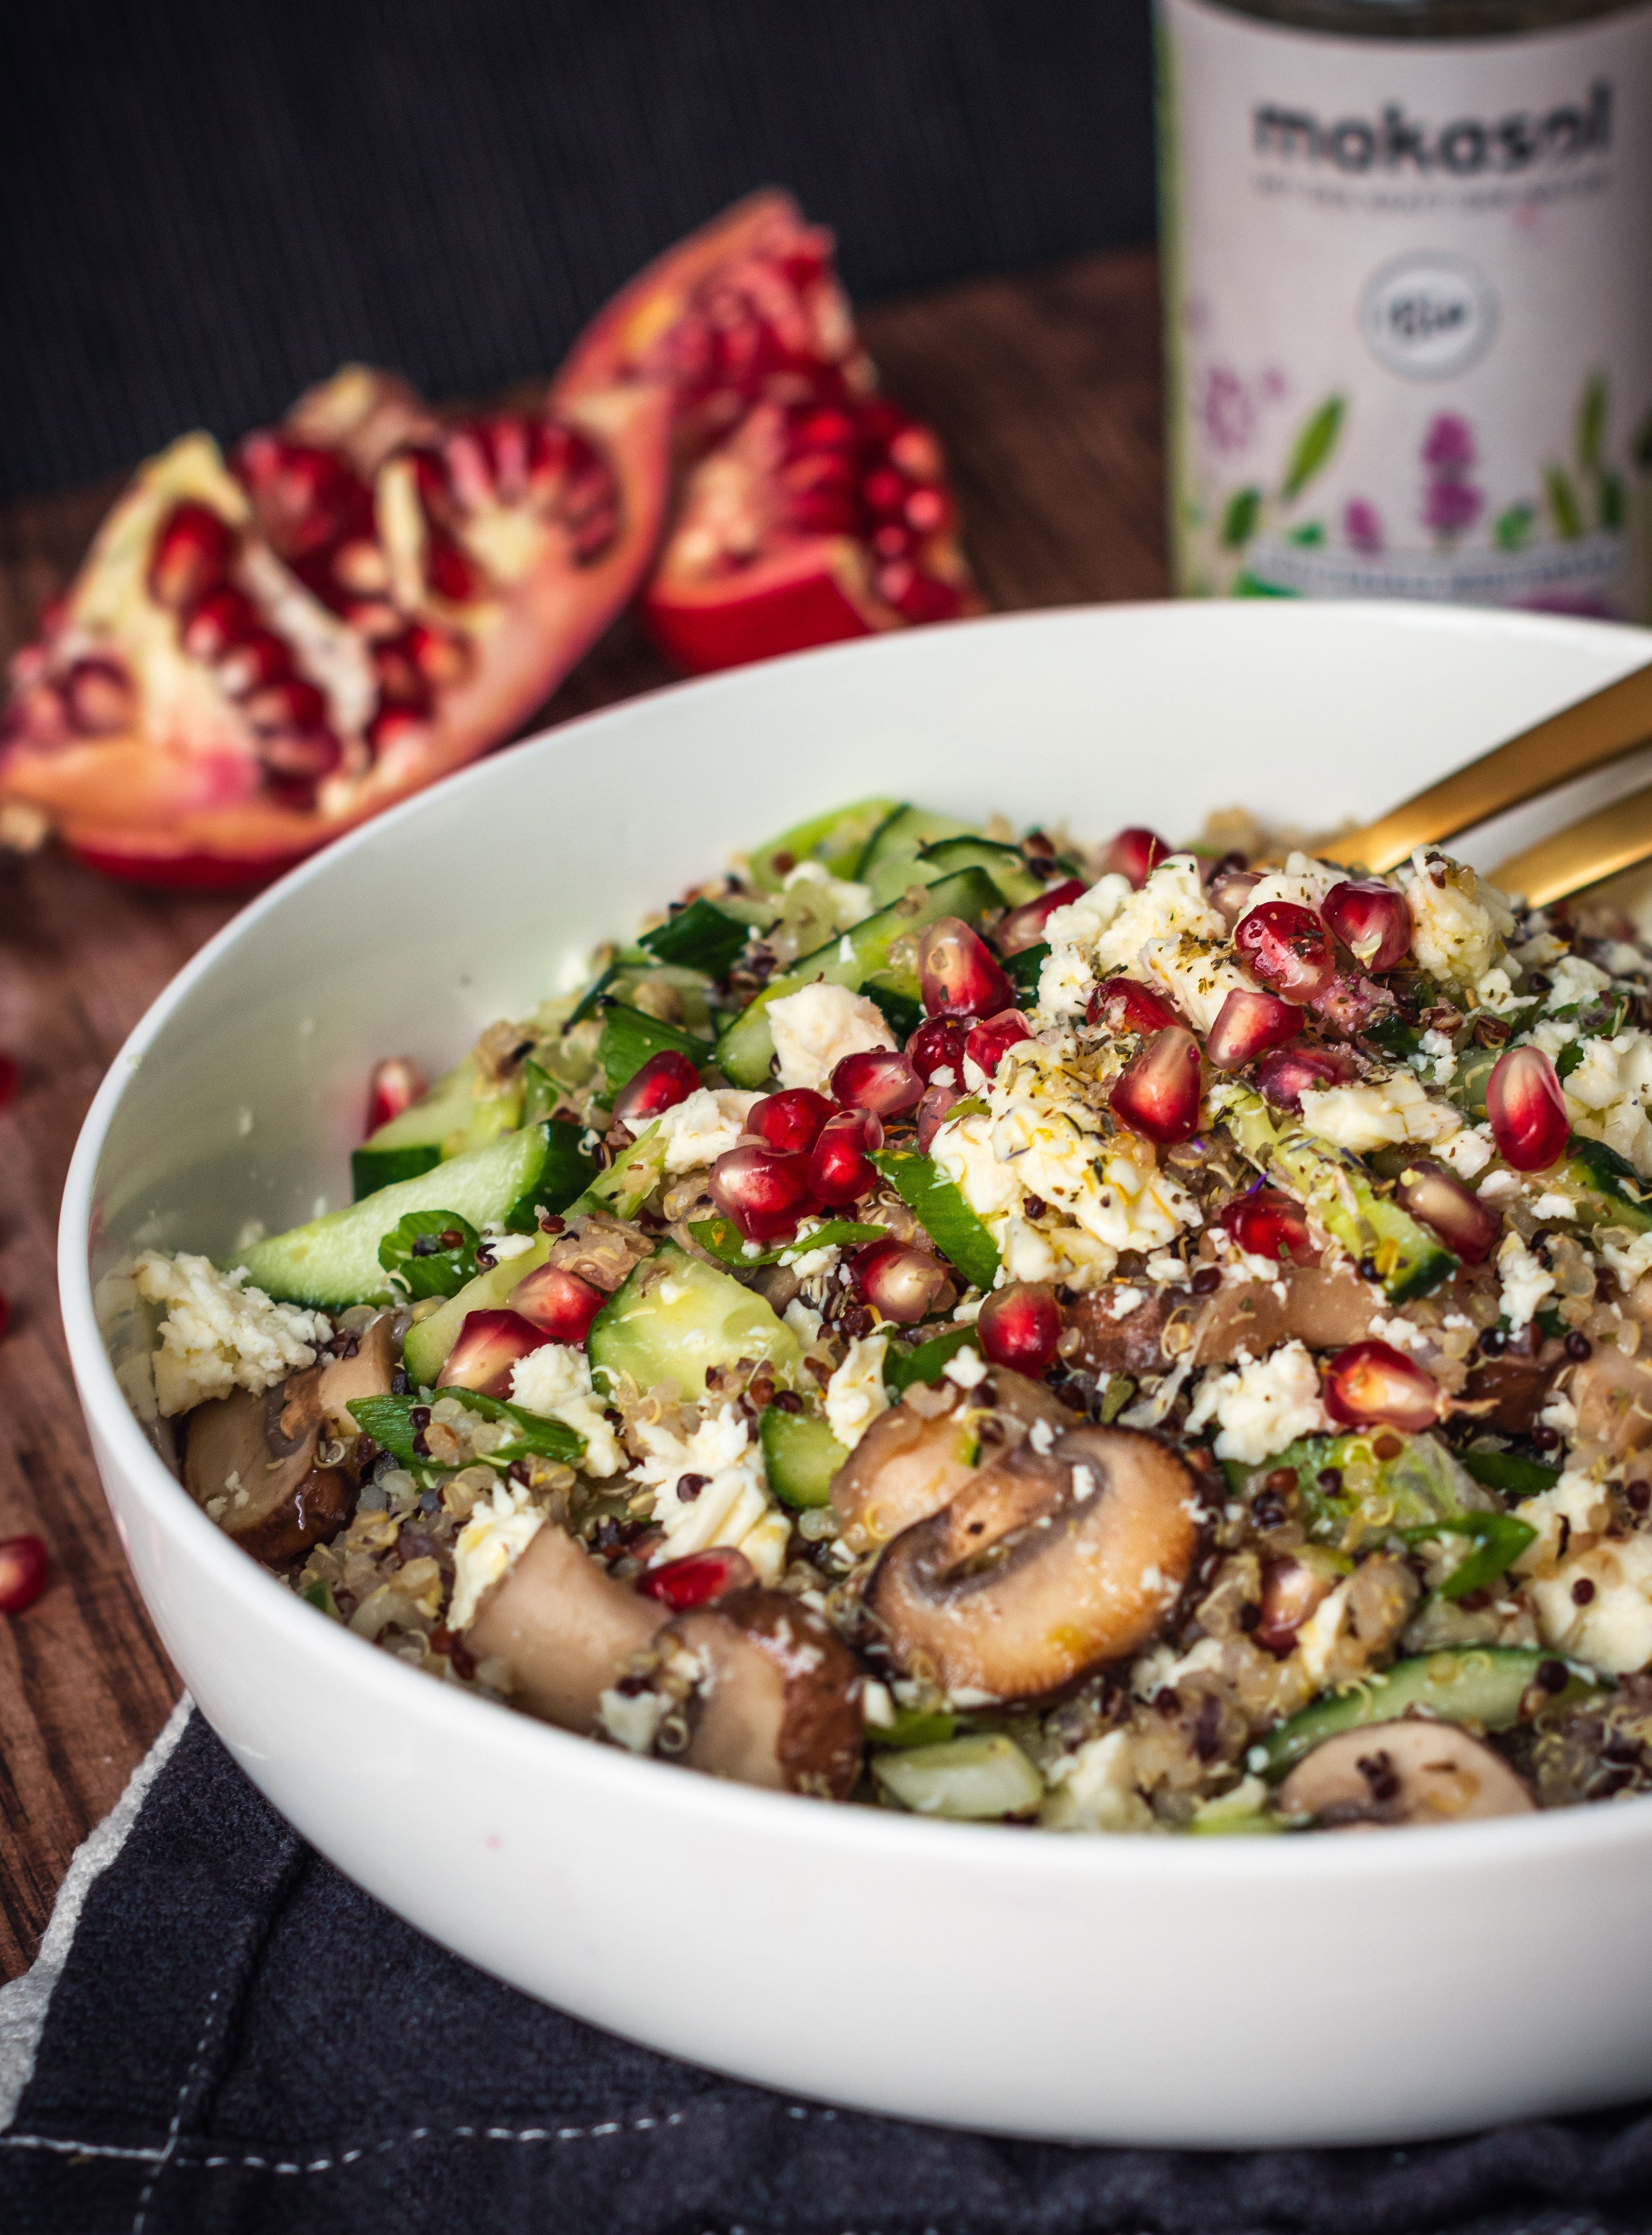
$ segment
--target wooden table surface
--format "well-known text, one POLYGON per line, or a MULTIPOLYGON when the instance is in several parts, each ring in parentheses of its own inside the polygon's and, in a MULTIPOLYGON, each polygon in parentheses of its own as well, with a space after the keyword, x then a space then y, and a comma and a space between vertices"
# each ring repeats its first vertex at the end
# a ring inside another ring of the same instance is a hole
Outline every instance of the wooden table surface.
MULTIPOLYGON (((25 861, 0 857, 0 1043, 22 1062, 21 1091, 0 1118, 0 1289, 13 1307, 0 1355, 0 1537, 36 1530, 51 1548, 51 1583, 21 1617, 0 1619, 0 1977, 30 1962, 75 1846, 113 1805, 181 1688, 140 1602, 102 1497, 69 1371, 54 1288, 54 1226, 69 1154, 94 1090, 128 1032, 178 967, 234 913, 234 901, 159 894, 105 882, 48 853, 25 861)), ((937 426, 949 448, 974 565, 990 601, 1003 609, 1164 594, 1157 290, 1150 251, 1101 253, 1033 277, 975 280, 866 311, 862 327, 890 390, 937 426)), ((0 649, 7 657, 28 634, 33 613, 72 572, 118 482, 0 506, 0 649)), ((671 681, 671 671, 626 621, 571 676, 545 713, 552 722, 671 681)))

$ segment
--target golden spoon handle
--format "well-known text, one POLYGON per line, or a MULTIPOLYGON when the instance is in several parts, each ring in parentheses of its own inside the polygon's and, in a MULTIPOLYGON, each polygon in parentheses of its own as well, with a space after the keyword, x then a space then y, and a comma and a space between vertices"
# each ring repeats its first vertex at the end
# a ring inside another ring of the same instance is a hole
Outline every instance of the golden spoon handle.
POLYGON ((1652 855, 1652 787, 1625 796, 1504 862, 1489 873, 1491 882, 1510 895, 1524 896, 1531 907, 1545 907, 1652 855))

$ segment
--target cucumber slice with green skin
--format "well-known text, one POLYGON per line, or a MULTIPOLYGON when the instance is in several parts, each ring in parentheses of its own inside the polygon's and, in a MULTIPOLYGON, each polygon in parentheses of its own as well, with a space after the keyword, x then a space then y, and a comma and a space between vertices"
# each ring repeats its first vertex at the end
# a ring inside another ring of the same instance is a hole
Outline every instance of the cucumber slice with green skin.
POLYGON ((900 808, 895 801, 875 797, 812 817, 755 849, 750 856, 751 879, 764 892, 780 892, 790 870, 806 860, 818 861, 835 878, 856 879, 861 861, 870 839, 900 808))
POLYGON ((1005 906, 1015 907, 1039 897, 1046 888, 1044 882, 1031 871, 1019 849, 980 837, 968 836, 944 839, 920 848, 914 857, 897 853, 877 868, 870 881, 874 901, 881 906, 891 903, 912 883, 927 885, 968 867, 980 868, 991 877, 1005 906))
POLYGON ((1047 942, 1041 942, 1002 960, 1001 966, 1018 993, 1029 1004, 1037 999, 1043 963, 1051 952, 1047 942))
POLYGON ((1211 1094, 1212 1111, 1224 1118, 1246 1157, 1311 1208, 1327 1230, 1356 1259, 1371 1257, 1390 1299, 1396 1302, 1427 1294, 1457 1269, 1458 1258, 1391 1197, 1378 1194, 1369 1173, 1356 1157, 1319 1141, 1298 1128, 1277 1129, 1262 1098, 1246 1088, 1225 1084, 1211 1094))
POLYGON ((782 1503, 795 1510, 822 1508, 829 1503, 832 1481, 850 1456, 822 1417, 801 1412, 792 1413, 770 1404, 760 1416, 759 1434, 770 1488, 782 1503))
POLYGON ((949 1712, 926 1713, 897 1706, 893 1724, 868 1727, 868 1740, 878 1748, 909 1748, 938 1745, 952 1739, 958 1732, 960 1718, 949 1712))
POLYGON ((713 980, 722 980, 748 942, 749 927, 701 896, 667 921, 641 936, 639 944, 663 962, 692 969, 713 980))
POLYGON ((1601 1142, 1574 1134, 1568 1158, 1553 1177, 1561 1188, 1572 1187, 1583 1193, 1577 1212, 1580 1222, 1589 1226, 1622 1224, 1640 1234, 1652 1230, 1652 1191, 1625 1158, 1601 1142))
POLYGON ((888 987, 869 985, 864 991, 879 1010, 899 1043, 904 1045, 925 1019, 921 1000, 888 987))
POLYGON ((971 1286, 983 1291, 990 1290, 1000 1269, 1000 1252, 988 1230, 965 1200, 957 1186, 941 1174, 930 1157, 914 1151, 882 1151, 873 1154, 872 1162, 914 1214, 938 1250, 961 1273, 971 1286))
POLYGON ((483 1271, 433 1313, 415 1321, 409 1328, 403 1345, 403 1367, 410 1380, 420 1388, 433 1389, 468 1314, 473 1311, 507 1308, 510 1296, 523 1278, 547 1261, 552 1246, 550 1237, 541 1235, 530 1249, 483 1271))
POLYGON ((960 1820, 987 1820, 1037 1808, 1044 1796, 1043 1781, 1028 1757, 1008 1735, 1000 1733, 957 1738, 941 1744, 878 1753, 870 1763, 875 1779, 905 1808, 915 1813, 960 1820))
POLYGON ((1568 1662, 1569 1681, 1559 1694, 1540 1688, 1531 1709, 1526 1704, 1541 1668, 1561 1658, 1539 1648, 1476 1647, 1447 1649, 1398 1662, 1386 1671, 1366 1677, 1354 1689, 1314 1701, 1252 1747, 1247 1764, 1273 1782, 1324 1740, 1347 1730, 1395 1720, 1414 1709, 1452 1723, 1475 1722, 1495 1733, 1509 1729, 1537 1710, 1569 1706, 1607 1687, 1600 1679, 1582 1675, 1568 1662))
POLYGON ((357 1148, 351 1154, 352 1200, 358 1201, 398 1182, 411 1179, 436 1166, 441 1160, 440 1147, 426 1144, 388 1149, 357 1148))
POLYGON ((478 1098, 475 1091, 476 1073, 474 1058, 469 1057, 441 1078, 426 1096, 376 1130, 352 1154, 352 1195, 358 1201, 388 1185, 416 1176, 443 1159, 482 1145, 516 1125, 521 1112, 522 1083, 514 1079, 497 1094, 478 1098))
POLYGON ((762 1298, 731 1275, 667 1244, 636 1268, 593 1321, 586 1345, 593 1375, 601 1375, 611 1388, 628 1372, 642 1392, 662 1383, 674 1383, 687 1400, 705 1400, 708 1369, 733 1367, 741 1360, 768 1361, 783 1383, 794 1380, 802 1367, 802 1348, 797 1338, 762 1298))
POLYGON ((1233 1493, 1242 1499, 1255 1491, 1269 1473, 1288 1466, 1296 1472, 1304 1525, 1314 1542, 1334 1548, 1341 1544, 1357 1517, 1361 1538, 1427 1527, 1464 1516, 1497 1511, 1491 1498, 1437 1437, 1376 1430, 1331 1438, 1315 1437, 1295 1441, 1262 1464, 1223 1463, 1233 1493), (1357 1497, 1346 1490, 1323 1487, 1320 1478, 1329 1469, 1346 1480, 1356 1463, 1373 1471, 1368 1487, 1357 1497), (1379 1438, 1399 1445, 1391 1458, 1379 1460, 1374 1445, 1379 1438))
POLYGON ((613 1164, 590 1182, 583 1192, 566 1207, 570 1213, 602 1212, 622 1220, 632 1220, 664 1177, 666 1145, 657 1120, 616 1157, 613 1164))
POLYGON ((538 1213, 559 1214, 566 1210, 600 1172, 598 1159, 580 1147, 587 1129, 568 1118, 553 1118, 544 1123, 547 1151, 544 1164, 534 1186, 512 1212, 506 1222, 514 1232, 530 1232, 538 1225, 538 1213))
POLYGON ((708 1254, 735 1270, 748 1270, 797 1259, 827 1247, 856 1248, 886 1237, 886 1227, 830 1219, 796 1240, 765 1251, 746 1243, 731 1220, 714 1218, 696 1222, 689 1229, 694 1239, 708 1254))
POLYGON ((926 889, 910 907, 904 897, 800 960, 791 969, 774 978, 724 1031, 717 1046, 715 1060, 733 1085, 759 1089, 766 1083, 775 1052, 766 1011, 772 1002, 818 980, 875 993, 887 988, 915 1001, 921 992, 914 967, 891 964, 890 950, 941 915, 955 915, 972 924, 999 905, 996 888, 984 871, 970 868, 926 889))
POLYGON ((982 838, 977 827, 935 810, 904 804, 895 808, 869 837, 855 872, 857 881, 869 884, 884 883, 904 865, 908 870, 907 882, 926 882, 909 868, 921 849, 945 840, 962 837, 982 838))
POLYGON ((976 1331, 972 1324, 949 1329, 910 1350, 899 1350, 892 1344, 885 1353, 884 1380, 886 1390, 896 1398, 915 1381, 931 1385, 941 1379, 947 1364, 963 1348, 979 1344, 976 1331))
POLYGON ((331 1310, 357 1303, 389 1301, 393 1294, 378 1257, 379 1242, 410 1211, 440 1209, 456 1212, 478 1229, 504 1222, 515 1206, 534 1190, 544 1166, 547 1144, 544 1127, 531 1127, 449 1159, 420 1176, 380 1190, 362 1201, 259 1242, 226 1262, 246 1268, 250 1282, 274 1298, 331 1310))
POLYGON ((611 1102, 647 1060, 665 1050, 673 1050, 685 1053, 698 1070, 709 1062, 714 1052, 711 1043, 625 1004, 613 1001, 605 1010, 599 1059, 604 1071, 607 1097, 611 1102))

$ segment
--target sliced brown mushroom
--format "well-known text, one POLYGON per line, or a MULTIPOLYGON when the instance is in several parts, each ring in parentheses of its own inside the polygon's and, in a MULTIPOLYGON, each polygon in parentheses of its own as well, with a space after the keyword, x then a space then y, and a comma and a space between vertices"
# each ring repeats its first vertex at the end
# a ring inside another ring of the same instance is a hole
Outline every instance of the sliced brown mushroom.
POLYGON ((1557 1340, 1546 1340, 1534 1323, 1519 1334, 1510 1337, 1504 1353, 1476 1365, 1468 1376, 1461 1393, 1461 1405, 1484 1428, 1508 1436, 1525 1435, 1535 1424, 1556 1373, 1564 1361, 1564 1345, 1557 1340))
POLYGON ((1156 1437, 1122 1428, 1070 1429, 1043 1453, 1029 1440, 976 1475, 943 1511, 907 1530, 886 1551, 869 1585, 865 1603, 903 1672, 926 1675, 948 1692, 1005 1701, 1035 1698, 1056 1692, 1095 1668, 1137 1651, 1159 1629, 1180 1594, 1197 1549, 1199 1514, 1194 1475, 1185 1463, 1156 1437))
POLYGON ((1494 1749, 1450 1723, 1413 1718, 1350 1729, 1324 1741, 1295 1767, 1278 1789, 1275 1805, 1282 1814, 1314 1819, 1322 1829, 1352 1829, 1444 1824, 1534 1812, 1536 1803, 1524 1781, 1494 1749))
POLYGON ((914 1524, 942 1509, 974 1477, 978 1459, 991 1459, 1018 1445, 1040 1420, 1054 1433, 1071 1425, 1072 1415, 1042 1383, 1001 1367, 968 1393, 948 1381, 911 1386, 901 1402, 875 1419, 832 1484, 832 1504, 844 1542, 851 1551, 864 1552, 885 1545, 914 1524))
POLYGON ((667 1616, 660 1605, 616 1580, 563 1527, 544 1521, 502 1579, 486 1592, 463 1635, 464 1648, 476 1662, 502 1658, 512 1674, 512 1702, 567 1728, 589 1734, 600 1728, 600 1695, 623 1676, 630 1656, 649 1642, 667 1616))
POLYGON ((1347 1266, 1282 1268, 1280 1281, 1252 1281, 1225 1285, 1205 1301, 1182 1288, 1153 1293, 1120 1320, 1109 1315, 1110 1290, 1098 1290, 1082 1296, 1072 1308, 1069 1323, 1078 1330, 1079 1343, 1068 1363, 1094 1374, 1159 1373, 1183 1360, 1198 1366, 1229 1364, 1242 1350, 1257 1358, 1282 1341, 1299 1339, 1314 1349, 1338 1349, 1370 1334, 1372 1319, 1383 1312, 1385 1299, 1347 1266), (1164 1333, 1173 1321, 1187 1328, 1188 1335, 1173 1359, 1164 1347, 1164 1333))
POLYGON ((324 1360, 318 1394, 318 1407, 338 1436, 352 1437, 358 1432, 357 1424, 347 1408, 352 1402, 391 1393, 393 1374, 399 1361, 394 1336, 395 1314, 384 1311, 359 1332, 352 1354, 324 1360))
POLYGON ((852 1656, 823 1620, 796 1600, 772 1590, 755 1589, 733 1593, 712 1607, 678 1618, 670 1635, 699 1659, 708 1672, 700 1690, 690 1744, 681 1758, 692 1768, 736 1781, 836 1799, 847 1799, 859 1773, 863 1732, 861 1674, 852 1656))
POLYGON ((198 1406, 188 1417, 185 1439, 184 1481, 192 1496, 206 1509, 225 1501, 213 1517, 233 1538, 254 1557, 272 1564, 289 1560, 338 1531, 349 1516, 354 1485, 345 1468, 318 1465, 318 1453, 326 1419, 318 1398, 324 1367, 317 1366, 257 1396, 241 1390, 198 1406))

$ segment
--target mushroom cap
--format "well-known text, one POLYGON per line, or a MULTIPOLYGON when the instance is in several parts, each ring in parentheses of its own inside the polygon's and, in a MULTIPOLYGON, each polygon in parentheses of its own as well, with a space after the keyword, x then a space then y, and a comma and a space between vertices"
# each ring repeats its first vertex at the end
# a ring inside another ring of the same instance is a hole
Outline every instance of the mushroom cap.
POLYGON ((478 1661, 498 1656, 508 1664, 513 1676, 512 1703, 571 1731, 591 1734, 600 1727, 600 1696, 624 1674, 630 1655, 648 1644, 665 1618, 661 1606, 618 1581, 558 1524, 546 1520, 501 1579, 484 1595, 462 1637, 467 1651, 478 1661))
POLYGON ((1325 1829, 1360 1829, 1458 1822, 1533 1812, 1536 1804, 1525 1784, 1502 1756, 1456 1725, 1414 1717, 1350 1729, 1325 1740, 1297 1764, 1278 1789, 1274 1805, 1282 1814, 1314 1818, 1325 1829))
MULTIPOLYGON (((1257 1358, 1283 1341, 1299 1338, 1311 1348, 1337 1349, 1369 1334, 1384 1301, 1348 1267, 1281 1267, 1279 1279, 1225 1284, 1206 1301, 1192 1301, 1192 1342, 1179 1356, 1197 1366, 1232 1363, 1242 1349, 1257 1358)), ((1178 1304, 1177 1292, 1157 1292, 1120 1319, 1107 1314, 1105 1290, 1082 1295, 1070 1311, 1070 1323, 1078 1330, 1079 1344, 1069 1363, 1093 1373, 1162 1372, 1172 1362, 1162 1350, 1162 1335, 1172 1315, 1187 1319, 1188 1303, 1178 1304)))
POLYGON ((733 1592, 712 1607, 678 1618, 672 1633, 706 1668, 691 1742, 682 1759, 701 1772, 744 1783, 842 1800, 848 1798, 860 1773, 863 1735, 861 1673, 852 1655, 823 1621, 798 1601, 776 1590, 752 1589, 733 1592))
POLYGON ((353 1485, 343 1469, 316 1465, 324 1419, 316 1398, 323 1367, 318 1365, 258 1395, 240 1389, 198 1406, 188 1415, 184 1440, 183 1478, 187 1488, 202 1507, 222 1496, 229 1500, 219 1521, 227 1534, 255 1557, 272 1565, 292 1559, 338 1530, 349 1516, 353 1485))
POLYGON ((880 1548, 947 1504, 974 1478, 980 1456, 992 1457, 1019 1445, 1038 1420, 1059 1433, 1074 1417, 1044 1385, 1007 1368, 994 1368, 976 1390, 966 1393, 951 1383, 914 1386, 901 1402, 875 1419, 833 1481, 831 1504, 848 1548, 862 1552, 880 1548))
POLYGON ((951 1694, 972 1694, 1001 1701, 1032 1700, 1058 1692, 1099 1666, 1136 1652, 1163 1625, 1181 1592, 1197 1549, 1200 1518, 1196 1482, 1186 1462, 1154 1436, 1119 1427, 1067 1430, 1043 1453, 1027 1440, 977 1473, 945 1509, 907 1530, 885 1552, 868 1586, 865 1603, 898 1667, 927 1675, 951 1694))

